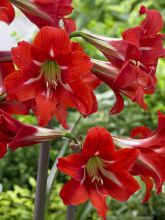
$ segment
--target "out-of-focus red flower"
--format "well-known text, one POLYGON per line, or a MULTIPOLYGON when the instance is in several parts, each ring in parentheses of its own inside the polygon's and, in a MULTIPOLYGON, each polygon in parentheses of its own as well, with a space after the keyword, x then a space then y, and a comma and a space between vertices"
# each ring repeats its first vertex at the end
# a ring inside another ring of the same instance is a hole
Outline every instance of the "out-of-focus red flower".
POLYGON ((25 15, 35 24, 40 28, 47 26, 61 27, 61 25, 64 27, 68 34, 74 31, 75 31, 76 27, 74 20, 73 20, 70 18, 66 18, 66 15, 68 15, 72 13, 73 7, 71 6, 72 2, 72 0, 45 0, 47 1, 39 0, 32 0, 33 4, 40 10, 46 14, 51 18, 51 22, 47 20, 44 20, 38 17, 37 14, 33 16, 30 12, 31 11, 25 11, 25 15))
POLYGON ((94 127, 89 130, 81 151, 80 153, 70 155, 59 159, 57 167, 58 166, 59 170, 73 178, 61 189, 60 195, 66 205, 78 205, 83 203, 90 199, 93 205, 97 210, 98 214, 104 219, 106 219, 106 215, 108 208, 106 202, 107 196, 110 196, 122 202, 126 201, 131 195, 139 189, 139 185, 135 179, 131 175, 128 171, 132 167, 138 156, 138 149, 127 149, 116 151, 113 144, 112 138, 110 134, 106 129, 99 127, 94 127))
POLYGON ((13 6, 13 4, 25 14, 29 20, 35 24, 40 28, 44 27, 45 26, 64 27, 68 33, 75 31, 76 27, 74 20, 70 18, 66 18, 67 15, 71 14, 73 9, 71 5, 72 4, 72 0, 44 0, 46 1, 40 0, 13 0, 11 5, 10 0, 1 0, 0 5, 0 20, 5 22, 9 25, 13 20, 15 16, 15 12, 13 6))
POLYGON ((4 111, 0 109, 0 158, 1 158, 6 154, 7 150, 7 148, 9 148, 13 150, 17 149, 18 147, 22 147, 31 145, 44 142, 45 141, 54 140, 65 135, 64 134, 63 132, 58 132, 54 130, 27 125, 20 122, 13 118, 5 112, 4 111))
POLYGON ((8 24, 10 24, 13 20, 15 16, 15 12, 13 7, 9 0, 1 0, 0 3, 0 21, 2 21, 8 24))
POLYGON ((96 75, 103 81, 110 86, 114 92, 116 96, 116 102, 111 111, 112 114, 120 112, 124 106, 124 102, 121 94, 125 95, 145 109, 147 108, 143 98, 145 94, 153 94, 155 90, 157 80, 155 74, 158 61, 158 58, 165 57, 165 50, 163 47, 163 39, 165 35, 158 33, 163 27, 163 21, 161 16, 159 12, 155 10, 150 10, 143 6, 141 6, 140 10, 140 14, 146 14, 146 17, 139 26, 124 31, 122 35, 123 39, 117 39, 102 37, 87 33, 82 33, 74 34, 82 37, 90 43, 97 47, 105 56, 110 62, 94 61, 93 72, 96 75))
MULTIPOLYGON (((7 100, 7 95, 4 83, 4 79, 8 74, 12 73, 15 69, 12 61, 7 61, 9 62, 0 62, 0 108, 4 110, 6 112, 10 114, 18 114, 16 115, 23 114, 28 114, 29 112, 30 107, 26 107, 29 105, 27 105, 28 103, 27 102, 25 106, 23 103, 16 101, 11 101, 7 100)), ((6 58, 10 57, 10 53, 0 52, 0 59, 1 59, 5 60, 6 58)))
POLYGON ((146 17, 139 26, 132 28, 128 29, 122 33, 122 36, 125 41, 129 43, 130 49, 130 54, 127 55, 132 59, 138 61, 141 68, 148 72, 148 68, 152 68, 152 64, 154 68, 156 63, 157 63, 157 59, 165 56, 165 50, 163 47, 163 39, 164 35, 159 33, 163 28, 163 21, 162 17, 158 11, 154 9, 147 9, 143 4, 140 8, 140 15, 146 14, 146 17))
POLYGON ((138 127, 134 129, 133 130, 131 136, 134 137, 138 136, 141 139, 123 138, 117 137, 113 137, 113 139, 116 145, 122 148, 125 147, 130 147, 134 149, 138 149, 140 153, 138 158, 135 164, 132 168, 132 174, 141 176, 143 181, 145 182, 147 191, 145 197, 143 201, 147 201, 150 197, 150 193, 153 187, 153 179, 156 185, 157 193, 161 193, 162 185, 165 180, 165 168, 164 170, 165 164, 165 115, 159 112, 158 113, 158 124, 157 128, 153 131, 152 131, 148 128, 144 126, 138 127))
POLYGON ((66 119, 68 107, 72 107, 77 108, 80 113, 85 116, 89 115, 97 110, 97 104, 95 96, 90 87, 84 80, 85 74, 90 72, 92 65, 88 56, 81 50, 76 47, 72 47, 72 44, 65 30, 51 27, 44 27, 39 31, 32 44, 24 41, 19 43, 17 48, 12 48, 13 60, 19 69, 13 73, 8 75, 5 80, 5 85, 10 99, 14 100, 25 101, 35 99, 36 103, 36 110, 35 114, 37 115, 40 125, 45 126, 54 114, 64 127, 67 127, 66 119))

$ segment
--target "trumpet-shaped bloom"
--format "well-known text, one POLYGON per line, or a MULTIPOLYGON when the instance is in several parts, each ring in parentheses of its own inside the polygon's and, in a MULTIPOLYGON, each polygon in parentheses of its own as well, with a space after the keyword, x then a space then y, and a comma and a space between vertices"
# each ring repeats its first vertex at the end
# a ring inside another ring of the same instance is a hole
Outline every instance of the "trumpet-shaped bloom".
POLYGON ((143 6, 141 6, 140 10, 140 14, 146 14, 146 17, 139 26, 127 30, 122 33, 123 39, 116 39, 103 37, 90 34, 86 33, 79 33, 78 35, 82 37, 90 43, 99 49, 106 57, 109 61, 110 64, 102 62, 94 61, 93 72, 113 90, 116 96, 116 102, 111 111, 112 114, 120 112, 124 106, 124 102, 121 94, 125 95, 138 104, 143 108, 146 109, 147 107, 144 101, 144 94, 153 94, 155 90, 157 80, 155 75, 158 61, 158 59, 165 56, 165 50, 163 47, 163 39, 165 35, 159 33, 163 27, 163 21, 161 16, 159 12, 155 10, 150 10, 143 6))
POLYGON ((126 201, 131 195, 139 189, 139 185, 135 179, 131 175, 128 171, 132 167, 138 156, 138 149, 127 149, 116 151, 113 144, 112 138, 110 134, 106 129, 99 127, 94 127, 89 130, 80 153, 70 155, 59 159, 58 168, 64 173, 72 177, 70 181, 61 189, 60 195, 66 205, 78 205, 83 203, 90 199, 93 205, 97 210, 98 214, 104 219, 106 219, 106 215, 108 208, 106 204, 106 197, 110 196, 122 202, 126 201))
MULTIPOLYGON (((26 15, 29 20, 35 24, 40 28, 44 27, 45 26, 50 26, 59 27, 62 25, 59 23, 63 23, 63 27, 65 28, 68 33, 70 33, 76 29, 75 21, 70 18, 66 18, 67 15, 71 14, 73 9, 71 5, 72 1, 73 0, 49 0, 45 1, 41 0, 13 0, 12 3, 26 15)), ((0 20, 5 22, 9 25, 13 20, 15 16, 14 8, 13 7, 9 0, 1 0, 0 5, 0 20)))
POLYGON ((146 184, 146 188, 147 190, 146 195, 144 199, 144 201, 148 200, 150 196, 150 191, 152 190, 153 186, 153 179, 157 187, 156 188, 158 193, 161 192, 162 184, 164 183, 165 179, 165 168, 164 170, 165 164, 165 115, 159 112, 158 113, 158 124, 157 128, 153 131, 152 131, 148 128, 144 126, 133 129, 132 133, 132 137, 140 136, 140 139, 125 138, 113 137, 113 139, 116 145, 122 147, 120 148, 127 147, 131 147, 134 149, 138 149, 140 153, 138 158, 135 164, 132 168, 132 173, 136 175, 141 175, 142 179, 146 184))
POLYGON ((0 108, 0 158, 1 158, 6 154, 7 150, 7 148, 9 148, 13 150, 17 149, 18 147, 22 147, 32 145, 37 143, 41 143, 45 141, 54 140, 64 135, 64 132, 58 132, 54 130, 44 128, 36 127, 24 124, 11 117, 11 116, 2 110, 0 108))
POLYGON ((84 116, 88 115, 97 110, 97 104, 95 96, 92 91, 92 87, 84 79, 87 73, 90 79, 90 72, 92 65, 88 56, 74 44, 72 44, 66 32, 61 29, 50 27, 44 27, 39 31, 32 44, 24 41, 19 43, 17 47, 12 49, 13 60, 19 69, 16 71, 8 75, 5 80, 5 85, 10 99, 22 101, 27 101, 35 98, 36 105, 35 114, 37 115, 40 125, 45 126, 54 114, 64 127, 67 127, 66 119, 68 107, 74 107, 84 116))

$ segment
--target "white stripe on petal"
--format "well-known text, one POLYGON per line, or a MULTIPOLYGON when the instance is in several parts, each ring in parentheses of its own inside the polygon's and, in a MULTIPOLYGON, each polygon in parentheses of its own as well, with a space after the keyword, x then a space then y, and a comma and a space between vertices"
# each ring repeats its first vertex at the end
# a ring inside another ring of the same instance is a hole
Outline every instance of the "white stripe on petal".
POLYGON ((36 60, 33 60, 33 63, 38 66, 41 67, 43 63, 40 62, 36 60))
POLYGON ((119 181, 114 173, 107 170, 103 168, 100 169, 103 175, 112 181, 116 184, 121 187, 124 185, 119 181))

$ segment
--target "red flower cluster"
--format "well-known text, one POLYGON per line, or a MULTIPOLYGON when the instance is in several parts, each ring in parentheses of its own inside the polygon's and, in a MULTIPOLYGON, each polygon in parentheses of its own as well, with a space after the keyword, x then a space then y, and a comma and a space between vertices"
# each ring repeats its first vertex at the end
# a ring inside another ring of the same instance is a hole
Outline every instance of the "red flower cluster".
POLYGON ((121 94, 125 95, 133 101, 140 105, 140 106, 146 110, 147 106, 144 101, 143 96, 146 94, 150 94, 154 93, 155 89, 156 82, 156 78, 155 74, 158 61, 158 58, 165 57, 165 50, 163 47, 163 39, 165 35, 158 33, 163 27, 163 21, 161 16, 159 12, 155 10, 150 10, 143 6, 141 6, 140 10, 140 14, 146 14, 146 17, 139 26, 124 31, 122 35, 123 39, 114 39, 102 37, 90 34, 83 33, 79 33, 79 35, 99 49, 105 56, 110 62, 106 62, 95 60, 93 60, 93 73, 108 85, 114 92, 116 96, 116 102, 111 111, 111 115, 119 112, 123 109, 124 105, 124 101, 121 94))
MULTIPOLYGON (((56 139, 60 137, 68 137, 73 138, 71 134, 44 128, 27 125, 20 122, 10 116, 12 114, 28 114, 32 110, 37 117, 40 126, 46 126, 54 115, 64 128, 68 128, 67 119, 68 108, 74 108, 85 117, 97 111, 97 101, 93 90, 102 82, 106 83, 114 92, 116 97, 116 102, 111 110, 111 115, 120 112, 124 106, 123 94, 143 108, 147 108, 144 98, 144 94, 154 94, 156 86, 156 70, 159 58, 165 57, 165 50, 163 46, 163 39, 165 35, 159 33, 163 27, 163 21, 159 11, 149 9, 142 5, 140 9, 140 15, 145 14, 145 18, 140 25, 127 30, 122 33, 122 39, 112 39, 81 32, 72 33, 70 37, 80 36, 100 50, 108 60, 106 61, 95 60, 87 56, 79 44, 71 41, 68 35, 75 30, 75 24, 73 20, 67 17, 72 11, 71 0, 11 0, 0 0, 0 20, 10 24, 14 18, 15 14, 13 4, 19 9, 35 24, 41 28, 31 43, 24 41, 19 42, 17 47, 11 49, 11 51, 0 51, 0 159, 6 154, 8 148, 14 150, 19 147, 27 146, 41 142, 56 139)), ((66 205, 78 205, 90 200, 100 216, 105 220, 108 207, 105 200, 109 196, 123 203, 141 187, 134 176, 140 176, 146 185, 146 194, 143 201, 147 201, 155 184, 157 193, 161 192, 162 185, 165 180, 165 115, 158 112, 158 127, 153 131, 146 127, 139 127, 134 129, 130 138, 112 136, 106 129, 98 126, 90 129, 82 145, 82 149, 78 152, 59 159, 57 167, 60 171, 70 176, 71 180, 62 188, 60 195, 66 205)))

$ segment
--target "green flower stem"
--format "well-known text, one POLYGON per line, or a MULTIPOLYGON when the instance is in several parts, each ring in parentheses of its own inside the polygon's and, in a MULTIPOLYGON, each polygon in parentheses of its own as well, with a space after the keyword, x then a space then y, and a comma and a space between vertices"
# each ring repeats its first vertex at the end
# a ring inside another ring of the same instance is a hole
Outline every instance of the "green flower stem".
POLYGON ((70 34, 70 38, 75 37, 82 37, 83 36, 83 32, 79 31, 75 31, 77 32, 74 32, 70 34))
MULTIPOLYGON (((66 140, 61 149, 53 165, 47 180, 47 185, 46 196, 47 194, 46 199, 46 205, 45 207, 47 210, 48 206, 52 192, 56 179, 58 171, 57 168, 58 158, 63 157, 65 153, 69 143, 69 140, 66 140)), ((73 138, 75 136, 73 136, 78 125, 81 119, 81 117, 80 115, 72 129, 71 130, 70 134, 73 138)))
MULTIPOLYGON (((36 193, 35 198, 34 215, 34 220, 44 220, 45 218, 45 209, 46 193, 46 189, 47 179, 48 169, 49 159, 50 143, 52 142, 48 141, 50 142, 45 142, 42 144, 41 145, 39 159, 38 165, 37 180, 36 193)), ((47 128, 51 128, 51 122, 50 122, 47 127, 47 128)))

